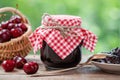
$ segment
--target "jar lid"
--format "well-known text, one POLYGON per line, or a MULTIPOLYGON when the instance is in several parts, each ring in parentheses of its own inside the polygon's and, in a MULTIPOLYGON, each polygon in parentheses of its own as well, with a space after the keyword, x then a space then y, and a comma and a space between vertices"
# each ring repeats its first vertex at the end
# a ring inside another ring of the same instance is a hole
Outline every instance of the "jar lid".
POLYGON ((47 26, 59 26, 64 27, 62 26, 67 27, 73 27, 71 26, 75 27, 73 26, 79 26, 80 28, 81 24, 81 18, 77 16, 67 15, 52 15, 46 14, 41 18, 43 18, 42 21, 42 25, 47 26))

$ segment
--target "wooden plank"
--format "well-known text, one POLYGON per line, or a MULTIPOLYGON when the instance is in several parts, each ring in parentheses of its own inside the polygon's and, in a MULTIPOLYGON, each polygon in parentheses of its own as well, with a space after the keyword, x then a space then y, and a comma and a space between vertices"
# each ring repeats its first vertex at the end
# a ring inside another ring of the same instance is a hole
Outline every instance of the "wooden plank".
MULTIPOLYGON (((43 75, 51 72, 46 71, 44 67, 44 66, 40 60, 40 56, 39 55, 33 56, 34 55, 29 55, 25 58, 29 61, 35 61, 39 63, 39 69, 37 73, 35 74, 41 74, 41 76, 31 77, 31 75, 26 75, 22 69, 21 70, 17 69, 16 69, 12 72, 4 72, 2 68, 0 66, 0 80, 108 80, 106 79, 111 80, 120 80, 120 75, 113 74, 109 74, 104 72, 92 65, 87 65, 83 67, 80 67, 75 69, 69 70, 61 73, 57 73, 50 75, 52 74, 45 75, 43 75)), ((84 58, 83 63, 86 59, 87 61, 87 58, 91 55, 83 55, 83 60, 84 58)))

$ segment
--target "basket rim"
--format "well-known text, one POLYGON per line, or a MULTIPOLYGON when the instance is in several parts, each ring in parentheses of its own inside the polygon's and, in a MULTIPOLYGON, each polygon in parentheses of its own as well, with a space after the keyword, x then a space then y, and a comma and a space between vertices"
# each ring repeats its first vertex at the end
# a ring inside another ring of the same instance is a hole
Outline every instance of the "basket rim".
POLYGON ((0 13, 7 12, 9 12, 19 15, 22 19, 24 23, 28 23, 29 25, 29 22, 25 16, 17 9, 12 7, 2 7, 4 8, 0 8, 0 13))

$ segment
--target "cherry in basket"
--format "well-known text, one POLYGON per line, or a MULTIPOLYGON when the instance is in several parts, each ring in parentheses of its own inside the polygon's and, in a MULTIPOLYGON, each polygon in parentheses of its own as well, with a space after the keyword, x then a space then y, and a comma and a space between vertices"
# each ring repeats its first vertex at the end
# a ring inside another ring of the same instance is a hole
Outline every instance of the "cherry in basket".
POLYGON ((12 28, 10 32, 11 32, 12 38, 16 38, 22 35, 23 33, 22 29, 18 27, 14 28, 12 28))
POLYGON ((0 28, 0 32, 2 30, 1 26, 0 28))
POLYGON ((19 16, 15 15, 16 16, 12 16, 9 21, 11 23, 22 23, 22 20, 19 16))
POLYGON ((0 32, 0 43, 5 42, 10 40, 12 35, 11 36, 11 32, 7 29, 1 29, 0 32))
POLYGON ((0 24, 0 43, 7 42, 7 41, 10 41, 12 38, 16 38, 19 37, 27 31, 27 28, 26 25, 23 23, 22 19, 18 15, 15 15, 11 17, 10 20, 4 22, 1 22, 1 24, 0 24), (5 29, 5 30, 4 29, 5 29), (5 32, 4 32, 5 31, 5 32), (9 34, 8 34, 9 33, 9 34))
POLYGON ((5 21, 1 22, 1 28, 6 29, 7 29, 7 27, 9 23, 8 21, 4 22, 5 21))

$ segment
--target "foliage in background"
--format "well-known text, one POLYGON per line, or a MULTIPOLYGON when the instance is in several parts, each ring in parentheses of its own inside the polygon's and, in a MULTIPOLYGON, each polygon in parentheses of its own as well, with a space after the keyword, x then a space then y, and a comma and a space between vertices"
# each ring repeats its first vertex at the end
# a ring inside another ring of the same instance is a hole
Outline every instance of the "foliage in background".
MULTIPOLYGON (((97 35, 98 37, 98 44, 97 42, 95 53, 98 52, 104 51, 108 51, 118 46, 119 48, 120 46, 120 0, 0 0, 0 8, 3 7, 10 6, 15 8, 17 3, 19 5, 18 9, 28 18, 32 25, 32 29, 34 30, 39 26, 41 25, 41 15, 42 17, 43 13, 56 14, 66 14, 80 16, 82 19, 82 27, 83 27, 91 31, 97 35)), ((88 51, 87 51, 84 53, 88 53, 88 51)))

